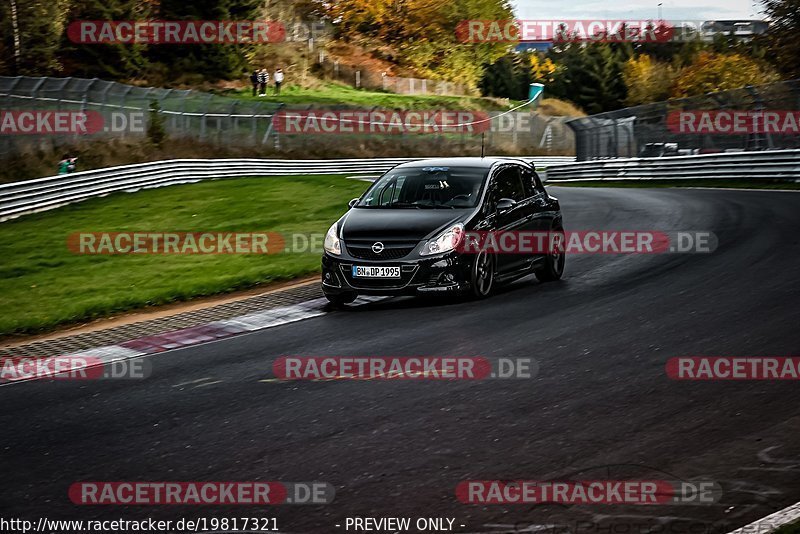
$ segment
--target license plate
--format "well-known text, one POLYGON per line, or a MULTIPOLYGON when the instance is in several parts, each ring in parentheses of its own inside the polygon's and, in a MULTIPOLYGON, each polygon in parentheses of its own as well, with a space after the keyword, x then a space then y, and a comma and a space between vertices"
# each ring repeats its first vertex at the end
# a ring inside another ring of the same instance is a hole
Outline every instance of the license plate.
POLYGON ((400 267, 366 266, 352 266, 352 277, 371 278, 400 278, 400 267))

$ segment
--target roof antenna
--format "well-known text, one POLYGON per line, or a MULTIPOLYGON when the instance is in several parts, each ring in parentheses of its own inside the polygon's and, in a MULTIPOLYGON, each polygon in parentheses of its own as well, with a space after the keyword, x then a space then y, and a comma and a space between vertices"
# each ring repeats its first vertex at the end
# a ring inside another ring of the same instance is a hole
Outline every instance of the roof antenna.
POLYGON ((483 132, 481 132, 481 157, 483 160, 484 156, 484 147, 485 131, 483 132))

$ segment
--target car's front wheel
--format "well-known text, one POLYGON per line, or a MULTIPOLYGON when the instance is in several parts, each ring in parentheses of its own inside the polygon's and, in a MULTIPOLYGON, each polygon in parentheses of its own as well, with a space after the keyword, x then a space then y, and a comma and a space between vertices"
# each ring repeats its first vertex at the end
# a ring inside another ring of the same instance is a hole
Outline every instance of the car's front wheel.
POLYGON ((481 251, 477 256, 473 264, 471 280, 472 284, 472 293, 475 298, 485 298, 489 296, 493 288, 494 282, 495 271, 493 258, 485 251, 481 251))
POLYGON ((353 302, 358 296, 354 293, 342 293, 340 294, 325 294, 325 296, 334 308, 340 308, 348 304, 353 302))

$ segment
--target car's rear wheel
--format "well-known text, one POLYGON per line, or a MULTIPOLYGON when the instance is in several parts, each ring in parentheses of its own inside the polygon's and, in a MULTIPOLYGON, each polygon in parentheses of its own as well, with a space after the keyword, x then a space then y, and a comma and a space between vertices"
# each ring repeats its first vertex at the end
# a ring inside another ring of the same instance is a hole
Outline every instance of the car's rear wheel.
POLYGON ((561 279, 565 268, 564 236, 563 229, 556 229, 552 231, 559 234, 560 238, 553 243, 553 249, 545 258, 544 265, 534 271, 536 278, 541 282, 549 282, 561 279))
POLYGON ((332 306, 336 308, 340 308, 348 304, 353 302, 358 296, 354 293, 343 293, 339 294, 325 294, 325 296, 332 306))
POLYGON ((473 264, 471 280, 472 284, 472 293, 475 298, 485 298, 490 295, 494 285, 495 270, 493 258, 485 251, 481 251, 477 256, 473 264))

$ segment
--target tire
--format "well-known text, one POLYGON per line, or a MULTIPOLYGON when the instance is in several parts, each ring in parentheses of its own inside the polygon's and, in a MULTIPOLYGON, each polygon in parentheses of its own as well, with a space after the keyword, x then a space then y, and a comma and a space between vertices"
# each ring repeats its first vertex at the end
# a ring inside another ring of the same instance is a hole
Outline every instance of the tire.
POLYGON ((474 298, 482 299, 488 297, 491 293, 494 287, 495 269, 495 263, 492 257, 485 251, 481 251, 476 257, 471 270, 471 293, 474 298))
POLYGON ((352 303, 358 296, 354 293, 344 293, 340 294, 325 294, 325 296, 330 303, 334 308, 343 308, 347 304, 352 303))
MULTIPOLYGON (((559 280, 562 277, 565 265, 565 255, 563 245, 563 237, 560 245, 556 247, 553 253, 547 255, 545 259, 544 266, 535 270, 534 273, 537 279, 541 282, 550 282, 559 280)), ((559 228, 551 231, 563 234, 563 229, 559 228)))

